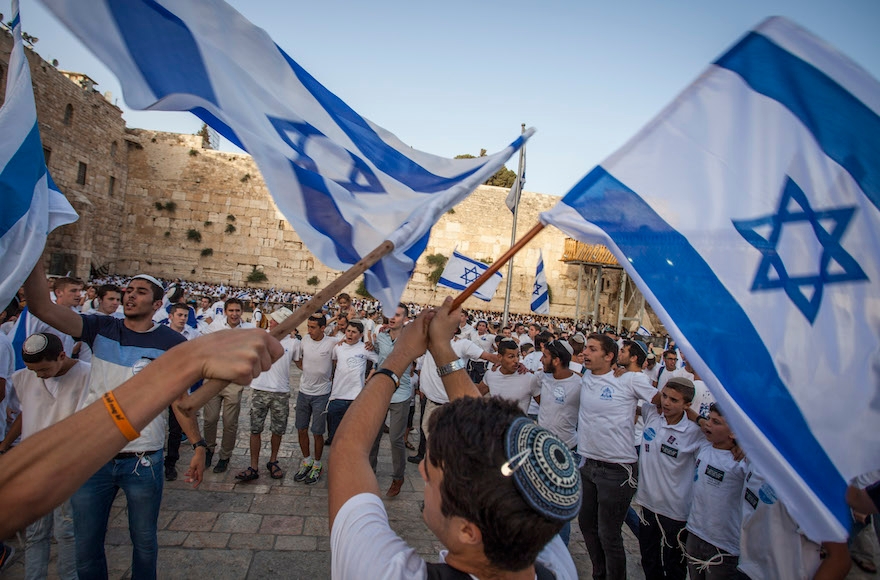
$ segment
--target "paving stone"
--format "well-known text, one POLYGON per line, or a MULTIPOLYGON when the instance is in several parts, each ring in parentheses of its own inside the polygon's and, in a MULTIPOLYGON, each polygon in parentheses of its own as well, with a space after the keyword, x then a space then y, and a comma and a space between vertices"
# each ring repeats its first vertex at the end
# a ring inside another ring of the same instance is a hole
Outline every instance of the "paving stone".
POLYGON ((164 580, 191 580, 195 578, 210 578, 210 580, 239 580, 247 575, 253 553, 249 550, 215 549, 166 548, 159 551, 158 576, 164 580))
POLYGON ((317 536, 329 536, 329 517, 323 517, 311 516, 305 518, 302 535, 317 536))
POLYGON ((182 531, 160 530, 158 532, 158 540, 160 548, 168 546, 178 546, 182 545, 190 532, 182 531))
POLYGON ((218 517, 218 513, 214 512, 180 511, 171 523, 166 527, 170 530, 187 531, 210 531, 218 517))
POLYGON ((253 513, 287 515, 318 516, 327 516, 327 498, 304 496, 267 495, 255 495, 249 512, 253 513))
POLYGON ((244 494, 229 492, 222 492, 190 489, 170 489, 164 491, 161 509, 180 511, 180 510, 213 512, 248 512, 253 498, 252 494, 244 494))
POLYGON ((294 551, 261 551, 254 554, 247 577, 248 580, 264 580, 268 578, 308 578, 312 580, 330 579, 330 552, 294 551))
POLYGON ((240 533, 232 533, 229 539, 228 548, 233 549, 271 550, 275 542, 275 536, 270 534, 240 533))
POLYGON ((313 536, 277 536, 274 550, 317 551, 317 537, 313 536))
POLYGON ((196 532, 190 532, 184 543, 184 547, 191 548, 225 548, 230 538, 230 533, 196 532))
POLYGON ((235 485, 234 491, 239 493, 258 494, 268 494, 270 490, 271 486, 267 485, 255 484, 249 482, 247 483, 240 483, 235 485))
POLYGON ((263 517, 262 524, 259 530, 260 533, 280 535, 301 535, 303 530, 303 518, 299 516, 289 516, 267 515, 263 517))
POLYGON ((262 522, 262 515, 246 513, 223 513, 220 514, 211 531, 216 532, 256 533, 262 522))

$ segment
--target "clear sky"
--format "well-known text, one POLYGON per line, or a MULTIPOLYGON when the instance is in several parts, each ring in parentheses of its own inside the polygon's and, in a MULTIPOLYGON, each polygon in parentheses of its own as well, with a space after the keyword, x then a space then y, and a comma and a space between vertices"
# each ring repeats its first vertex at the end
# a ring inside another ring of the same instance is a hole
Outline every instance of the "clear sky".
MULTIPOLYGON (((715 0, 576 0, 510 1, 328 0, 320 2, 233 0, 232 5, 268 33, 293 59, 358 112, 418 149, 442 156, 500 150, 519 134, 521 122, 538 129, 527 151, 527 190, 561 195, 635 133, 737 39, 769 15, 787 16, 826 41, 880 78, 880 0, 741 0, 722 2, 715 0)), ((117 79, 35 0, 21 0, 22 29, 40 39, 35 48, 46 60, 59 59, 59 68, 86 73, 99 83, 98 90, 112 92, 129 126, 186 133, 196 133, 201 121, 187 113, 137 112, 126 109, 117 79)), ((515 168, 515 156, 507 165, 515 168)))

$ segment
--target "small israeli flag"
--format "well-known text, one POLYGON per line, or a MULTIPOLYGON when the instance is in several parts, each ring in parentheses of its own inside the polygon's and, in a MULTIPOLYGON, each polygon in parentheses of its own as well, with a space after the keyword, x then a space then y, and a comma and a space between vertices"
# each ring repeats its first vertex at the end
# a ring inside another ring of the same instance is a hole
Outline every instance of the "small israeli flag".
MULTIPOLYGON (((487 265, 466 256, 454 250, 452 256, 448 261, 439 280, 438 285, 458 290, 463 291, 488 269, 487 265)), ((490 302, 503 278, 497 271, 490 279, 483 283, 473 296, 490 302)))
POLYGON ((537 266, 534 285, 532 294, 531 307, 532 311, 539 314, 549 314, 550 308, 549 291, 549 287, 547 283, 542 252, 539 254, 539 260, 537 266))

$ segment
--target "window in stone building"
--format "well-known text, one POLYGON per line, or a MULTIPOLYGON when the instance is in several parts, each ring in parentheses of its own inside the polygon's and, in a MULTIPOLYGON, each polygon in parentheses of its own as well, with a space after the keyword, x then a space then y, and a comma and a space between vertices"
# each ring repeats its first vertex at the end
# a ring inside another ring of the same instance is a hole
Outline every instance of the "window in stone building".
POLYGON ((77 179, 77 183, 81 185, 86 185, 87 164, 79 161, 77 179))
POLYGON ((115 141, 111 143, 110 150, 110 154, 111 158, 115 158, 117 150, 117 142, 115 141))
POLYGON ((51 149, 44 146, 43 145, 44 161, 48 167, 49 163, 51 155, 51 149))
POLYGON ((109 177, 108 190, 108 194, 109 196, 113 196, 115 188, 115 184, 116 182, 115 177, 111 176, 109 177))
POLYGON ((283 220, 279 220, 278 227, 279 230, 284 230, 285 225, 285 221, 283 220))
POLYGON ((49 274, 52 275, 64 276, 70 273, 75 273, 76 269, 76 256, 72 254, 62 253, 52 253, 50 257, 49 274))
POLYGON ((64 117, 63 121, 64 125, 71 125, 73 117, 73 108, 71 104, 67 104, 65 108, 64 117))

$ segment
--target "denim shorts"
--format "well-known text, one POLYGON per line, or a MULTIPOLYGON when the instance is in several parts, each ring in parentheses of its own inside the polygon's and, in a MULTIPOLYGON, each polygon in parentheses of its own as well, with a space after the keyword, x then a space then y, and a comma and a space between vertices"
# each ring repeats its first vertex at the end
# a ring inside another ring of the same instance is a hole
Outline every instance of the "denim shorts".
POLYGON ((295 416, 295 428, 299 430, 308 428, 311 420, 311 432, 316 435, 323 435, 326 429, 326 411, 329 400, 330 393, 322 395, 310 395, 299 393, 297 397, 295 416))

